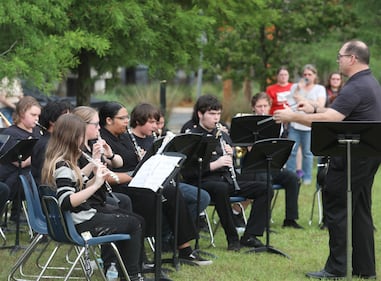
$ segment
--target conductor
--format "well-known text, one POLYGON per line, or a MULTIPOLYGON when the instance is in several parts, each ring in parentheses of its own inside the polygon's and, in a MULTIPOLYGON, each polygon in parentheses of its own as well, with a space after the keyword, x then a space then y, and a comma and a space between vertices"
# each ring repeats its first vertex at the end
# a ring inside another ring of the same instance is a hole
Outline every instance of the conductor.
MULTIPOLYGON (((337 62, 341 73, 349 78, 330 108, 322 108, 311 102, 303 101, 298 104, 298 110, 310 114, 303 115, 293 111, 289 108, 275 112, 274 117, 277 122, 296 122, 310 126, 312 121, 381 121, 381 87, 374 77, 369 67, 370 52, 367 45, 363 41, 353 40, 343 44, 337 55, 337 62)), ((353 238, 352 242, 353 253, 352 262, 353 276, 368 279, 376 279, 375 262, 374 231, 371 209, 372 197, 371 199, 373 181, 380 162, 377 158, 354 157, 351 168, 356 172, 351 178, 353 197, 353 238)), ((320 271, 307 273, 307 277, 321 279, 333 279, 346 276, 346 230, 347 226, 346 197, 346 164, 345 157, 332 157, 330 162, 326 179, 326 192, 324 198, 326 205, 326 221, 329 232, 329 244, 330 252, 324 268, 320 271)))

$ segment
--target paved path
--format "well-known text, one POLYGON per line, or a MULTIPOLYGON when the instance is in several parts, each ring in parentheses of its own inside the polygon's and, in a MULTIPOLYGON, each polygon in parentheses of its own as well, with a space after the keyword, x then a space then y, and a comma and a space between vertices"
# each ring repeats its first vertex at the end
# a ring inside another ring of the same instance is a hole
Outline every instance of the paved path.
POLYGON ((186 122, 191 119, 192 111, 193 113, 193 108, 191 107, 174 107, 172 110, 170 115, 168 119, 167 127, 174 133, 179 133, 181 128, 185 122, 186 122))

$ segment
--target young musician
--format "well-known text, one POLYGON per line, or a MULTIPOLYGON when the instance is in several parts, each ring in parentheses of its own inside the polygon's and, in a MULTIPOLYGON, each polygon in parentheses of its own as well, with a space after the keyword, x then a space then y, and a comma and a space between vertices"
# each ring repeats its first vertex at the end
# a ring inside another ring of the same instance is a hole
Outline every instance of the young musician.
MULTIPOLYGON (((153 140, 152 133, 158 119, 157 115, 157 110, 151 106, 141 105, 133 110, 131 121, 134 127, 127 133, 129 117, 127 109, 117 102, 109 102, 100 108, 99 113, 99 117, 101 129, 100 132, 102 137, 110 146, 114 152, 122 157, 123 161, 122 167, 111 169, 119 178, 119 182, 109 181, 115 191, 126 193, 131 197, 134 211, 140 214, 146 219, 147 233, 150 233, 150 229, 154 226, 154 214, 149 195, 142 190, 137 191, 128 187, 128 183, 132 180, 131 173, 136 167, 153 140), (137 114, 137 110, 142 110, 142 114, 137 114)), ((199 265, 209 265, 213 261, 206 260, 199 256, 197 252, 193 251, 190 245, 190 241, 196 238, 197 232, 195 228, 194 222, 181 191, 178 195, 179 202, 177 211, 179 216, 178 235, 178 241, 179 257, 199 265)), ((165 199, 163 203, 163 213, 170 225, 172 231, 174 231, 174 224, 176 209, 176 188, 171 185, 163 187, 163 195, 165 199)))
MULTIPOLYGON (((217 138, 222 138, 222 141, 217 143, 215 149, 211 152, 209 164, 202 174, 202 188, 206 190, 210 195, 212 200, 215 204, 217 212, 220 218, 221 224, 224 229, 228 244, 228 250, 239 251, 240 245, 250 247, 260 247, 265 246, 256 236, 262 236, 266 225, 267 201, 267 187, 266 182, 250 181, 240 178, 240 174, 235 174, 233 165, 231 141, 229 135, 222 130, 217 129, 216 126, 220 121, 222 105, 217 98, 211 95, 203 95, 196 102, 198 106, 194 108, 197 111, 192 114, 197 115, 199 122, 196 127, 189 129, 194 133, 201 133, 205 135, 211 135, 217 138), (239 243, 239 237, 234 225, 232 209, 228 198, 235 195, 242 196, 251 199, 255 199, 251 211, 245 231, 239 243), (239 191, 235 187, 235 179, 239 186, 239 191)), ((184 171, 183 175, 187 182, 192 184, 197 182, 198 177, 195 171, 184 171)), ((268 196, 273 196, 273 193, 268 196)))
MULTIPOLYGON (((293 172, 284 168, 277 171, 272 171, 271 175, 272 177, 272 183, 281 185, 285 190, 285 207, 286 211, 285 218, 283 223, 283 227, 289 227, 299 229, 304 228, 295 221, 298 219, 298 200, 300 184, 298 181, 297 175, 293 172)), ((251 100, 251 106, 253 113, 260 115, 269 115, 271 106, 271 100, 269 96, 264 91, 253 96, 251 100)))
MULTIPOLYGON (((2 134, 10 135, 10 138, 2 149, 2 154, 7 152, 16 141, 40 137, 39 129, 36 128, 36 122, 38 122, 41 109, 40 105, 36 99, 30 96, 27 96, 23 98, 16 104, 14 124, 2 131, 2 134)), ((20 202, 17 201, 19 191, 22 199, 24 194, 20 183, 18 179, 19 171, 19 164, 17 161, 12 163, 0 164, 0 181, 4 182, 10 189, 9 199, 17 204, 12 204, 11 215, 10 219, 13 221, 17 221, 17 207, 20 202)), ((21 172, 28 177, 28 174, 31 168, 31 157, 29 157, 21 162, 21 172)))
MULTIPOLYGON (((59 117, 55 125, 56 126, 49 141, 42 173, 42 181, 56 190, 56 195, 63 211, 70 211, 78 233, 89 231, 93 237, 108 234, 128 233, 131 237, 131 240, 118 241, 116 243, 131 280, 141 281, 145 279, 141 275, 140 261, 142 234, 142 228, 139 219, 131 215, 120 212, 103 212, 92 207, 87 200, 104 184, 105 180, 109 174, 109 170, 103 165, 99 161, 92 164, 94 177, 90 180, 82 175, 81 171, 77 165, 78 160, 82 154, 81 149, 85 137, 86 123, 77 116, 73 114, 66 114, 59 117)), ((102 246, 102 257, 106 269, 114 257, 109 253, 109 248, 102 246)), ((119 270, 119 276, 123 276, 119 270)))

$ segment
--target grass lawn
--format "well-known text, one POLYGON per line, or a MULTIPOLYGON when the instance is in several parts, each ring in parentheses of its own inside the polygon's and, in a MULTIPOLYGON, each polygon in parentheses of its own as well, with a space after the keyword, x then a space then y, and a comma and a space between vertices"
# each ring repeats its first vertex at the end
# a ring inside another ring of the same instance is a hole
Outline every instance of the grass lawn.
MULTIPOLYGON (((245 253, 246 248, 237 253, 227 252, 225 236, 221 228, 216 233, 216 248, 209 248, 209 240, 204 233, 200 241, 200 249, 216 256, 211 266, 203 267, 181 266, 179 271, 168 272, 168 276, 173 280, 181 281, 196 280, 218 281, 237 280, 306 280, 305 272, 323 269, 328 253, 328 234, 326 230, 320 230, 318 226, 318 215, 316 206, 312 224, 309 225, 313 195, 315 188, 315 183, 309 186, 301 186, 299 201, 299 222, 304 228, 303 230, 285 229, 281 227, 284 216, 284 191, 280 192, 273 214, 273 222, 270 227, 276 232, 270 234, 270 244, 275 248, 289 255, 290 260, 280 255, 268 253, 245 253)), ((381 214, 381 172, 379 172, 374 183, 373 194, 373 209, 374 221, 376 229, 380 228, 381 214)), ((8 250, 2 249, 0 253, 1 267, 0 280, 6 280, 9 270, 21 254, 22 250, 12 253, 8 250)), ((380 233, 376 230, 375 234, 376 248, 376 258, 378 267, 377 274, 381 281, 381 257, 380 253, 381 241, 380 233)), ((23 231, 20 236, 20 244, 25 247, 29 242, 28 232, 23 231)), ((14 234, 6 233, 9 245, 14 244, 14 234)), ((91 280, 102 280, 96 273, 91 280)), ((173 269, 170 265, 163 264, 164 268, 173 269)), ((24 271, 35 267, 31 266, 24 271)), ((210 206, 208 212, 212 212, 210 206)))

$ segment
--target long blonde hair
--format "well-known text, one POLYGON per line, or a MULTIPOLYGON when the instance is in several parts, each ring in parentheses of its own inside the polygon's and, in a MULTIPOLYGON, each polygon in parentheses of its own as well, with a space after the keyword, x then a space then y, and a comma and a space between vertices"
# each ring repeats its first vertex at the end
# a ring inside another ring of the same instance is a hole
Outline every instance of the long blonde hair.
POLYGON ((57 162, 63 161, 73 170, 77 180, 78 187, 81 189, 83 183, 80 169, 78 168, 77 162, 81 154, 80 148, 83 144, 83 141, 85 137, 85 133, 86 123, 79 117, 73 114, 69 113, 60 116, 56 121, 53 132, 49 140, 45 155, 45 159, 41 175, 41 182, 55 188, 56 186, 56 182, 54 176, 57 162))

